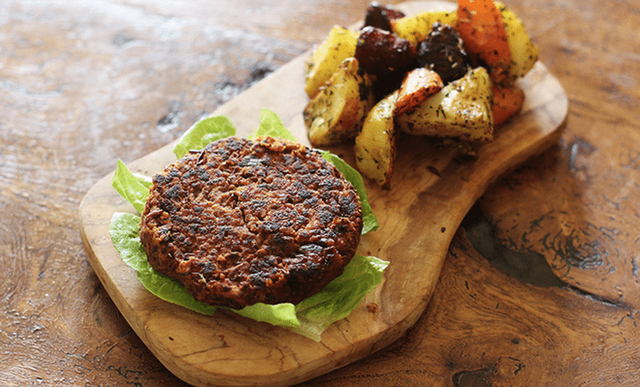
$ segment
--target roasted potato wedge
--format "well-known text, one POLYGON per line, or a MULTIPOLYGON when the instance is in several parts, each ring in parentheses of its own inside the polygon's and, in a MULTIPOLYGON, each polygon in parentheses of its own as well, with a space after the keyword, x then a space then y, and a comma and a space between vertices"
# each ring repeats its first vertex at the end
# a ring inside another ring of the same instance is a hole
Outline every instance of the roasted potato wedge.
POLYGON ((539 55, 539 51, 536 45, 535 45, 526 31, 522 22, 512 11, 505 7, 503 3, 495 2, 502 15, 505 29, 507 34, 508 42, 511 54, 511 62, 508 70, 509 76, 509 82, 523 76, 532 68, 538 59, 539 55))
POLYGON ((395 117, 396 124, 400 130, 410 134, 449 138, 457 138, 461 140, 475 142, 488 142, 493 140, 492 91, 492 84, 487 70, 480 67, 471 70, 463 77, 449 84, 437 93, 427 99, 412 111, 395 117))
POLYGON ((343 61, 348 58, 354 56, 356 46, 358 37, 358 33, 339 26, 334 26, 331 30, 328 36, 312 53, 306 63, 305 76, 305 91, 310 98, 315 97, 319 90, 329 79, 343 61))
POLYGON ((408 40, 412 45, 417 47, 420 42, 426 38, 432 29, 434 22, 440 22, 455 27, 457 22, 457 13, 454 11, 427 11, 413 15, 391 20, 392 31, 400 38, 408 40))
POLYGON ((394 163, 396 156, 396 140, 397 134, 394 125, 393 113, 398 95, 397 91, 379 101, 370 111, 365 120, 361 131, 355 140, 354 150, 356 161, 356 166, 361 173, 374 181, 384 189, 389 189, 394 163))
POLYGON ((341 63, 325 85, 321 87, 318 93, 308 104, 302 113, 308 132, 308 136, 311 143, 314 147, 334 145, 356 137, 360 130, 367 114, 375 102, 372 87, 372 83, 368 75, 361 70, 356 58, 348 58, 341 63))
POLYGON ((401 114, 412 110, 423 102, 431 95, 435 94, 443 88, 443 82, 440 76, 435 71, 422 67, 412 70, 406 74, 398 93, 394 114, 401 114))

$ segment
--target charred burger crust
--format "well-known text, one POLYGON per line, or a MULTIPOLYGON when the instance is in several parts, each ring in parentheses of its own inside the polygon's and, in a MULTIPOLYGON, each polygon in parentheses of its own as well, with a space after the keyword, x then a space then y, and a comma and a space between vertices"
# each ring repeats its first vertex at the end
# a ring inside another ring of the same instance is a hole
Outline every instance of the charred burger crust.
POLYGON ((141 220, 140 237, 154 269, 181 282, 196 299, 209 304, 239 308, 260 302, 271 304, 285 302, 296 303, 319 291, 340 274, 354 255, 359 242, 362 228, 362 210, 357 192, 335 167, 317 152, 302 145, 268 137, 259 138, 255 141, 232 137, 211 143, 202 151, 189 154, 156 175, 141 220))

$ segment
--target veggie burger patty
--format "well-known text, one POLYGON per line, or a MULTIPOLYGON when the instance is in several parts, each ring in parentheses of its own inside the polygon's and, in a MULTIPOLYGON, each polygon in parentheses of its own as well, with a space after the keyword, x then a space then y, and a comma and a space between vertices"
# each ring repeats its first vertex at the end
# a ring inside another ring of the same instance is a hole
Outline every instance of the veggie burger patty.
POLYGON ((151 265, 158 271, 180 281, 197 300, 213 305, 240 308, 260 302, 270 304, 286 302, 297 303, 319 291, 340 274, 354 255, 359 242, 363 225, 361 205, 356 191, 337 169, 317 152, 303 145, 269 137, 252 140, 231 137, 211 143, 202 151, 192 152, 155 175, 140 225, 140 236, 151 265))

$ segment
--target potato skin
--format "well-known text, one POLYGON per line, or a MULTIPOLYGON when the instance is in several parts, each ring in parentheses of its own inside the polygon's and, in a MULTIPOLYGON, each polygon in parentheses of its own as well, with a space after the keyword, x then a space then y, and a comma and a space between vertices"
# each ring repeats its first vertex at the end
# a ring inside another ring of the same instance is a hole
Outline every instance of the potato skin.
POLYGON ((455 138, 466 141, 481 142, 489 142, 493 140, 492 91, 492 84, 487 70, 480 67, 471 70, 463 77, 449 84, 437 93, 427 99, 412 111, 405 114, 401 114, 396 117, 396 123, 400 131, 416 135, 424 135, 445 138, 455 138))
POLYGON ((413 15, 391 20, 392 30, 398 37, 408 40, 412 45, 417 47, 430 33, 435 22, 438 22, 455 27, 457 23, 457 12, 453 11, 426 11, 413 15))
POLYGON ((511 54, 511 62, 508 71, 508 77, 507 82, 513 81, 526 75, 531 69, 537 61, 539 57, 539 51, 537 46, 535 45, 526 31, 522 22, 512 11, 505 7, 503 3, 495 2, 501 13, 505 29, 507 34, 508 42, 511 54))
POLYGON ((326 84, 322 87, 314 98, 308 103, 303 112, 303 117, 308 133, 309 140, 314 147, 327 146, 341 143, 356 137, 368 112, 375 103, 372 87, 372 83, 368 75, 362 72, 357 59, 349 58, 342 62, 326 84))
POLYGON ((354 55, 358 37, 358 33, 339 26, 334 26, 331 30, 328 36, 312 53, 306 64, 305 75, 305 90, 309 98, 313 98, 319 90, 330 78, 344 60, 354 55))
POLYGON ((384 189, 390 188, 390 184, 397 151, 397 133, 394 123, 394 112, 399 92, 397 91, 379 101, 370 111, 363 125, 362 130, 355 140, 354 151, 356 159, 356 166, 361 173, 374 181, 384 189))

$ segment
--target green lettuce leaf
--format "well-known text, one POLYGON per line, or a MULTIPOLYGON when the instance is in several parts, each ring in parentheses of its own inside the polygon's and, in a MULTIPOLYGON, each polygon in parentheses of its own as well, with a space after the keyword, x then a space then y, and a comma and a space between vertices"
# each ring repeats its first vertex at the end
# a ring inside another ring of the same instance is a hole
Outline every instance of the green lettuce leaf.
POLYGON ((297 142, 296 138, 291 133, 282 123, 279 117, 272 111, 268 109, 261 109, 260 125, 256 131, 247 138, 252 139, 263 136, 268 136, 280 138, 294 142, 297 142))
MULTIPOLYGON (((365 295, 371 291, 382 281, 382 274, 388 263, 377 258, 356 255, 346 267, 342 275, 335 279, 320 292, 295 305, 287 303, 273 305, 259 304, 248 306, 240 310, 225 308, 248 318, 291 329, 297 333, 319 342, 321 333, 334 322, 347 317, 365 295)), ((138 279, 149 292, 164 300, 206 315, 213 315, 217 308, 194 299, 179 282, 154 270, 149 263, 138 233, 140 216, 129 213, 114 213, 109 228, 112 243, 125 263, 137 272, 138 279)))
POLYGON ((149 263, 138 233, 139 228, 140 216, 129 213, 114 213, 110 224, 109 231, 113 245, 120 254, 124 262, 136 271, 138 278, 145 288, 158 297, 168 302, 177 304, 206 315, 211 315, 216 311, 215 307, 197 301, 188 293, 184 287, 176 281, 154 270, 149 263))
POLYGON ((145 270, 149 265, 145 251, 139 237, 139 230, 140 216, 135 214, 127 213, 121 213, 115 212, 112 217, 109 228, 109 232, 113 245, 120 254, 122 260, 130 267, 137 271, 145 270))
POLYGON ((179 141, 174 147, 173 151, 179 159, 191 150, 198 150, 202 149, 208 144, 217 140, 235 135, 236 131, 235 127, 227 117, 221 116, 206 118, 198 122, 185 132, 179 141))
MULTIPOLYGON (((113 245, 120 254, 123 261, 137 272, 137 277, 146 289, 156 296, 168 302, 174 303, 184 307, 206 315, 213 315, 217 308, 194 299, 179 282, 154 270, 148 261, 144 248, 139 237, 139 228, 140 216, 129 213, 114 213, 110 224, 109 231, 113 245)), ((296 316, 295 305, 287 303, 276 305, 259 304, 248 306, 241 310, 231 310, 241 315, 252 319, 286 327, 296 327, 300 325, 296 316)))
POLYGON ((138 212, 142 213, 149 194, 149 188, 152 184, 150 178, 139 174, 133 174, 121 160, 118 160, 116 170, 112 179, 112 185, 117 192, 130 203, 131 203, 138 212))
POLYGON ((288 303, 284 303, 271 305, 259 303, 257 304, 251 305, 239 310, 229 309, 234 312, 245 317, 258 321, 269 323, 273 325, 281 326, 287 328, 295 328, 300 326, 300 323, 297 317, 295 305, 288 303))
MULTIPOLYGON (((344 273, 320 292, 296 305, 288 303, 274 305, 258 304, 246 307, 241 310, 228 309, 245 317, 279 326, 285 327, 297 333, 318 341, 322 332, 334 322, 346 317, 357 306, 361 299, 381 282, 383 270, 389 264, 376 258, 356 255, 346 267, 344 273)), ((195 300, 178 281, 157 272, 150 265, 138 234, 140 219, 138 215, 126 213, 114 213, 109 230, 113 245, 120 254, 124 262, 136 271, 138 278, 146 289, 163 300, 174 303, 206 315, 212 315, 217 308, 195 300)), ((213 117, 201 121, 186 132, 173 151, 179 159, 189 151, 202 149, 209 143, 235 134, 235 129, 226 117, 213 117)), ((120 160, 112 181, 112 186, 141 213, 149 193, 152 179, 131 172, 120 160)), ((320 151, 324 158, 335 165, 354 186, 360 195, 363 211, 363 234, 376 229, 379 225, 369 205, 363 180, 360 174, 340 158, 326 151, 320 151)), ((268 135, 295 141, 294 137, 284 126, 276 114, 266 108, 261 111, 260 126, 249 138, 268 135)))
POLYGON ((382 280, 383 270, 388 266, 388 262, 379 259, 375 257, 355 255, 340 276, 327 285, 322 291, 302 301, 296 305, 296 313, 302 325, 292 331, 318 341, 323 331, 335 322, 347 317, 363 298, 377 286, 382 280))

